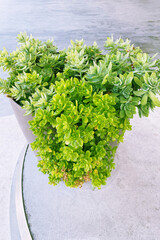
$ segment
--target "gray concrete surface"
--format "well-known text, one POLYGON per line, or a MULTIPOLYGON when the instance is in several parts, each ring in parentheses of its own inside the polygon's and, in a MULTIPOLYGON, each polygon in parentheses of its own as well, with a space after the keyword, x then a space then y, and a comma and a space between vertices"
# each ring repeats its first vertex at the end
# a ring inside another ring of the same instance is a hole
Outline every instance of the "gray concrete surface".
POLYGON ((0 96, 0 117, 6 116, 13 115, 13 111, 8 101, 8 97, 7 99, 2 93, 0 96))
POLYGON ((116 157, 116 173, 111 179, 113 180, 100 190, 94 191, 88 188, 76 189, 67 188, 63 183, 55 187, 48 184, 48 177, 37 170, 37 160, 33 153, 29 151, 26 158, 24 170, 24 180, 23 184, 25 205, 31 230, 35 240, 129 240, 159 240, 160 238, 160 151, 160 126, 159 122, 160 116, 160 109, 156 109, 156 112, 151 113, 150 117, 141 119, 136 115, 132 121, 133 129, 131 132, 126 132, 124 142, 119 145, 116 157))
POLYGON ((9 115, 11 116, 6 116, 0 117, 0 240, 10 240, 10 223, 9 225, 10 219, 9 213, 10 197, 10 192, 12 180, 13 175, 17 160, 21 150, 25 142, 25 140, 21 131, 18 125, 14 115, 9 115))

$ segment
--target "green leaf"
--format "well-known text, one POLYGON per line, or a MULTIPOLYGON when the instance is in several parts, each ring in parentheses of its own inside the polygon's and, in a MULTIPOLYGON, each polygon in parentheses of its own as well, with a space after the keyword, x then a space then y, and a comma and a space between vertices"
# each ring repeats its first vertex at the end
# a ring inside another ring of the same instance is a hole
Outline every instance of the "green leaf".
POLYGON ((83 145, 83 140, 80 138, 79 137, 76 141, 79 146, 82 147, 83 145))
POLYGON ((120 96, 120 103, 126 103, 127 101, 127 99, 122 96, 120 96))
POLYGON ((112 62, 110 62, 108 67, 108 71, 109 73, 112 69, 112 62))
POLYGON ((148 93, 147 93, 145 94, 144 94, 141 100, 141 104, 144 105, 148 104, 147 103, 148 97, 148 93))
POLYGON ((149 91, 149 96, 151 100, 152 100, 155 105, 156 106, 160 107, 160 99, 159 101, 155 94, 151 91, 149 91))
POLYGON ((107 81, 109 75, 107 74, 106 74, 102 82, 102 85, 104 85, 107 81))
POLYGON ((143 78, 144 78, 145 83, 148 84, 149 74, 146 72, 143 78))
POLYGON ((147 92, 143 90, 138 90, 140 91, 133 91, 133 93, 137 96, 141 96, 145 94, 147 92))
POLYGON ((122 110, 120 112, 120 118, 124 118, 125 116, 125 112, 126 111, 122 110))
POLYGON ((142 87, 142 83, 141 80, 136 77, 134 77, 134 80, 137 85, 141 87, 142 87))
POLYGON ((134 76, 133 72, 131 72, 127 75, 126 82, 127 85, 131 84, 132 81, 134 76))

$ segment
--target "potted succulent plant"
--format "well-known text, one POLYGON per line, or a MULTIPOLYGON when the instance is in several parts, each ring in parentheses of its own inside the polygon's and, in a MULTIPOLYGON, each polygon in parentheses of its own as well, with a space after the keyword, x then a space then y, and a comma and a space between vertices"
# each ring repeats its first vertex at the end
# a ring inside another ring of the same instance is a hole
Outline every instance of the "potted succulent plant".
POLYGON ((159 60, 155 60, 139 48, 131 45, 129 40, 123 41, 121 38, 115 41, 111 38, 107 38, 104 46, 105 50, 102 52, 95 43, 91 46, 85 46, 83 40, 75 42, 71 41, 71 45, 66 50, 58 51, 52 41, 42 42, 22 32, 18 37, 19 48, 11 53, 8 53, 6 49, 0 52, 0 65, 4 70, 9 72, 9 77, 5 80, 0 79, 0 91, 10 97, 15 109, 19 108, 18 113, 18 118, 24 119, 23 127, 29 121, 31 133, 26 133, 33 150, 35 150, 40 158, 38 166, 43 173, 49 175, 49 184, 57 185, 62 179, 68 187, 81 187, 84 182, 91 181, 92 185, 99 188, 106 183, 107 178, 111 175, 111 172, 114 167, 114 156, 119 142, 123 141, 123 137, 126 130, 131 130, 130 120, 135 115, 137 109, 140 117, 144 116, 148 117, 149 111, 160 105, 160 102, 156 96, 160 90, 160 83, 159 60), (21 111, 25 111, 25 115, 30 115, 29 119, 23 116, 24 112, 21 111))

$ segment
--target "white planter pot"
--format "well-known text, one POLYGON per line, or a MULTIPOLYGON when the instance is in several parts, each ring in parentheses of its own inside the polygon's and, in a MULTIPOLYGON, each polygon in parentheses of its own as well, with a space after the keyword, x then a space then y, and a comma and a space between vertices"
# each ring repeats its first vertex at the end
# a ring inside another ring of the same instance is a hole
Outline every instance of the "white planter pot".
POLYGON ((35 140, 35 136, 29 128, 30 127, 28 121, 32 120, 33 119, 32 115, 30 115, 24 116, 25 112, 25 110, 21 108, 21 106, 16 103, 13 99, 9 98, 10 103, 12 107, 17 120, 22 131, 28 143, 31 143, 35 140))

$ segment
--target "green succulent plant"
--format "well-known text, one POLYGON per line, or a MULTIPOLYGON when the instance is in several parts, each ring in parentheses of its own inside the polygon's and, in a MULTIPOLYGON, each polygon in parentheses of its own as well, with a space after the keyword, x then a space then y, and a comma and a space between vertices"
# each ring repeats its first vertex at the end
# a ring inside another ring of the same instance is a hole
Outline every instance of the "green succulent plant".
POLYGON ((42 42, 32 37, 28 37, 26 33, 22 33, 18 36, 19 48, 11 53, 8 53, 6 49, 0 52, 0 66, 10 74, 6 80, 0 80, 0 91, 11 97, 17 102, 26 110, 26 114, 33 114, 33 119, 30 123, 30 128, 36 137, 35 141, 31 144, 32 149, 36 151, 41 160, 39 161, 38 166, 43 173, 49 175, 49 184, 57 185, 62 179, 68 187, 81 187, 84 182, 91 181, 93 186, 99 188, 106 183, 107 178, 111 175, 111 172, 114 167, 114 157, 117 148, 115 145, 122 141, 126 130, 131 130, 130 120, 134 115, 138 111, 140 117, 149 115, 149 111, 154 109, 156 106, 160 107, 160 102, 156 95, 160 93, 160 59, 154 60, 155 56, 151 57, 139 48, 132 45, 128 39, 125 41, 121 38, 115 41, 111 38, 107 38, 104 46, 105 50, 101 51, 95 42, 92 46, 84 46, 84 40, 72 42, 70 47, 61 51, 57 50, 52 41, 42 42))
POLYGON ((7 80, 0 80, 0 91, 6 94, 16 100, 21 106, 23 105, 21 102, 28 99, 35 91, 35 89, 40 89, 41 91, 43 87, 48 88, 52 82, 54 82, 55 77, 58 72, 62 72, 64 67, 64 63, 66 54, 65 51, 57 51, 57 47, 54 46, 52 41, 49 40, 43 43, 39 40, 32 37, 32 34, 29 38, 26 33, 20 33, 17 38, 20 47, 11 53, 8 53, 4 47, 3 51, 0 51, 0 67, 2 67, 4 71, 7 71, 9 75, 7 80))

